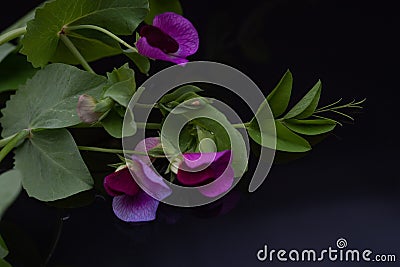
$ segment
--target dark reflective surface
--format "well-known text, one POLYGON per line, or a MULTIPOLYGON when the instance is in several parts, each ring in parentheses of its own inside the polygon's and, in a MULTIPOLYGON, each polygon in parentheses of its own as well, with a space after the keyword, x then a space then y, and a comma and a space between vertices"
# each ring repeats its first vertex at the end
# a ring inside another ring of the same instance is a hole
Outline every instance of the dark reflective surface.
MULTIPOLYGON (((12 260, 16 266, 35 266, 46 258, 56 237, 60 218, 70 217, 63 224, 61 235, 49 266, 255 266, 310 266, 310 263, 258 263, 255 253, 266 244, 275 249, 311 248, 319 250, 335 245, 337 238, 347 238, 349 248, 370 249, 375 253, 397 254, 400 261, 400 180, 397 173, 398 157, 398 135, 396 129, 398 109, 397 52, 398 19, 394 3, 387 1, 250 1, 238 3, 231 1, 196 1, 182 0, 186 15, 199 30, 201 45, 200 52, 191 59, 212 60, 231 65, 245 72, 266 92, 272 88, 288 67, 294 73, 294 94, 299 97, 320 78, 324 84, 321 105, 342 97, 346 100, 368 98, 363 114, 357 116, 355 125, 340 127, 306 156, 293 162, 274 166, 266 181, 259 190, 251 195, 245 192, 245 184, 229 195, 225 203, 216 203, 211 206, 194 209, 184 209, 160 206, 157 221, 145 224, 131 225, 120 222, 112 213, 110 199, 97 198, 92 205, 82 208, 60 211, 22 195, 7 213, 0 228, 6 239, 19 241, 12 260)), ((24 1, 11 9, 1 8, 2 28, 34 5, 34 1, 24 1)), ((95 65, 98 71, 104 72, 123 62, 123 58, 103 60, 95 65)), ((383 266, 377 263, 343 263, 325 261, 322 266, 383 266)), ((170 64, 162 63, 153 72, 170 64)), ((396 267, 398 262, 387 265, 396 267)))

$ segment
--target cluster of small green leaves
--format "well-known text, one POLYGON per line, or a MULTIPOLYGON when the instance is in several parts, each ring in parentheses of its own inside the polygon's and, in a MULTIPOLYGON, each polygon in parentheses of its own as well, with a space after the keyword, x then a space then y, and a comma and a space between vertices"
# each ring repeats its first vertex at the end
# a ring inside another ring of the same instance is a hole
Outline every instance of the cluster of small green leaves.
POLYGON ((346 114, 336 110, 347 108, 362 108, 360 105, 365 101, 356 102, 354 101, 348 104, 340 106, 336 106, 340 101, 334 103, 323 108, 317 109, 320 98, 322 87, 321 81, 318 81, 300 101, 287 111, 292 92, 293 78, 291 72, 287 71, 273 91, 267 96, 266 100, 260 107, 256 115, 250 123, 245 125, 251 138, 260 145, 275 149, 270 142, 271 136, 269 132, 260 130, 259 124, 268 124, 269 122, 262 118, 261 114, 269 112, 269 107, 273 114, 276 131, 276 148, 278 151, 293 152, 305 152, 311 150, 311 145, 303 136, 311 136, 325 134, 332 131, 341 122, 331 119, 316 114, 331 111, 351 119, 354 119, 346 114))
POLYGON ((162 114, 166 117, 171 111, 177 118, 180 116, 187 119, 184 121, 189 121, 182 130, 179 137, 180 152, 200 152, 199 143, 206 138, 210 139, 215 143, 217 151, 232 150, 233 156, 232 166, 236 174, 243 174, 247 167, 247 156, 245 143, 241 134, 231 123, 224 114, 212 105, 212 101, 199 95, 202 90, 198 87, 191 85, 187 85, 181 87, 170 93, 163 96, 157 104, 162 114))
MULTIPOLYGON (((15 146, 15 168, 20 173, 23 187, 29 195, 43 201, 52 201, 64 198, 92 188, 93 180, 67 127, 83 125, 76 112, 76 107, 79 96, 88 95, 94 98, 100 103, 109 102, 101 111, 103 115, 98 122, 112 137, 122 138, 122 124, 127 104, 136 91, 135 73, 127 64, 107 74, 107 78, 69 65, 82 64, 70 48, 67 42, 62 42, 63 35, 77 49, 86 61, 90 62, 112 55, 125 54, 138 66, 139 72, 148 73, 151 61, 131 49, 122 49, 120 43, 105 33, 89 29, 68 30, 81 25, 97 25, 113 34, 124 35, 132 35, 140 23, 145 20, 150 22, 156 14, 168 11, 182 12, 179 1, 147 0, 119 0, 98 2, 89 0, 56 0, 46 2, 28 14, 3 32, 3 40, 0 44, 0 69, 5 71, 0 83, 0 92, 18 89, 8 102, 0 120, 3 129, 2 134, 3 139, 1 155, 2 160, 15 146), (22 38, 9 38, 15 34, 25 35, 22 38), (13 43, 5 42, 14 39, 13 43)), ((136 132, 136 124, 132 121, 131 133, 136 132)), ((15 175, 9 171, 4 177, 15 175)))

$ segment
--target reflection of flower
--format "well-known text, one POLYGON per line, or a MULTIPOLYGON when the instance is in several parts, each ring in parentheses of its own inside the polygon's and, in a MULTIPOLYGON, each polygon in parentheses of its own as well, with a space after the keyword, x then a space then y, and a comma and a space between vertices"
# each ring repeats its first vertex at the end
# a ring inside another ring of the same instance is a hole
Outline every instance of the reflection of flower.
POLYGON ((197 186, 204 185, 210 182, 214 181, 213 183, 198 189, 202 194, 209 197, 215 197, 229 190, 233 183, 234 177, 234 172, 231 166, 231 150, 226 150, 221 152, 193 153, 187 153, 183 154, 183 160, 179 167, 177 174, 177 180, 184 185, 191 186, 197 186))
MULTIPOLYGON (((131 222, 151 221, 155 219, 159 201, 153 198, 143 191, 135 181, 127 167, 122 169, 107 176, 104 181, 104 186, 108 194, 113 197, 113 210, 117 217, 124 221, 131 222)), ((157 199, 163 199, 170 195, 172 191, 163 181, 163 178, 156 173, 146 162, 147 161, 137 156, 132 156, 132 160, 129 165, 134 176, 140 180, 145 187, 151 189, 156 195, 157 199)), ((147 140, 148 141, 138 143, 137 149, 150 150, 155 143, 156 145, 155 139, 147 140)))
POLYGON ((199 42, 198 34, 192 23, 185 18, 177 14, 170 12, 166 12, 155 17, 153 21, 153 25, 146 25, 141 28, 140 33, 141 38, 137 41, 136 46, 139 53, 147 57, 172 62, 178 64, 182 64, 188 62, 187 57, 193 54, 198 50, 199 42))

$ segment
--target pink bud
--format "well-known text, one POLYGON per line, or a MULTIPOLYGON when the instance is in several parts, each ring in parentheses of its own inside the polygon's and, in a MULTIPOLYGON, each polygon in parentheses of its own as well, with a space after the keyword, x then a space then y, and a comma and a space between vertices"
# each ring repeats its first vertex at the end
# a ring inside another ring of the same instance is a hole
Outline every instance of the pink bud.
POLYGON ((77 108, 77 113, 82 122, 88 123, 92 123, 96 122, 100 118, 102 114, 94 111, 97 103, 96 99, 89 95, 81 95, 79 98, 77 108))

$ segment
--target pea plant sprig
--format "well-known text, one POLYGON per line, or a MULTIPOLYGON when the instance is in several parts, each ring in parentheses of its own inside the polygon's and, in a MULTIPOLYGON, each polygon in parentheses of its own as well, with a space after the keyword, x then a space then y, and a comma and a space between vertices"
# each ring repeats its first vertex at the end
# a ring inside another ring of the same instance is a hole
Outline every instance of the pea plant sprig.
MULTIPOLYGON (((14 151, 14 168, 0 175, 0 217, 23 188, 29 196, 44 202, 58 201, 89 190, 93 190, 94 182, 91 172, 81 155, 81 151, 108 153, 119 155, 130 153, 130 158, 120 157, 118 163, 110 162, 118 170, 104 178, 104 190, 112 197, 115 214, 124 221, 149 221, 155 218, 158 201, 147 194, 131 179, 133 175, 158 186, 162 196, 166 197, 171 193, 162 178, 187 187, 201 185, 221 177, 221 182, 209 190, 198 189, 204 196, 213 197, 230 190, 237 168, 247 169, 247 162, 243 165, 228 160, 232 155, 234 159, 242 158, 240 153, 231 149, 236 139, 231 140, 226 132, 239 136, 239 129, 246 129, 251 139, 260 146, 292 153, 308 152, 312 148, 307 138, 332 132, 342 121, 329 117, 332 113, 351 120, 355 119, 346 113, 348 109, 360 109, 365 100, 341 104, 342 99, 324 107, 318 107, 323 84, 319 80, 294 106, 289 108, 293 84, 292 72, 287 71, 277 85, 266 97, 251 121, 241 124, 231 124, 221 111, 212 106, 212 102, 203 96, 203 89, 193 85, 184 85, 165 95, 153 105, 136 103, 137 108, 158 110, 161 119, 156 122, 135 121, 134 114, 129 115, 128 105, 133 97, 142 93, 146 88, 136 86, 135 70, 148 75, 154 60, 160 60, 182 65, 199 49, 199 39, 196 29, 189 20, 181 16, 182 10, 178 1, 172 1, 167 5, 157 0, 106 0, 102 1, 82 0, 56 0, 45 2, 6 30, 0 35, 0 70, 13 70, 1 75, 0 93, 8 92, 11 96, 1 111, 0 162, 14 151), (70 132, 77 128, 105 129, 111 139, 119 140, 125 136, 134 135, 140 129, 151 130, 155 136, 147 138, 128 151, 120 148, 94 147, 79 145, 80 140, 70 132), (189 122, 181 132, 179 148, 183 154, 178 156, 174 151, 165 152, 166 144, 162 143, 159 133, 167 116, 173 112, 183 116, 200 111, 206 114, 215 114, 228 123, 223 128, 206 119, 196 119, 189 122), (125 54, 127 62, 121 66, 112 66, 106 76, 97 74, 90 64, 100 59, 125 54), (276 143, 271 145, 269 133, 264 132, 262 114, 272 111, 276 132, 276 143), (206 170, 198 171, 195 177, 183 168, 191 169, 190 161, 203 153, 209 153, 213 159, 203 159, 202 164, 208 164, 206 170), (161 168, 162 177, 149 166, 157 162, 163 162, 166 158, 173 159, 161 168), (213 151, 205 144, 204 139, 212 140, 216 146, 213 151), (124 36, 133 36, 137 41, 129 43, 124 36), (227 171, 222 175, 218 170, 222 167, 227 171)), ((3 259, 7 253, 0 253, 3 259)))

